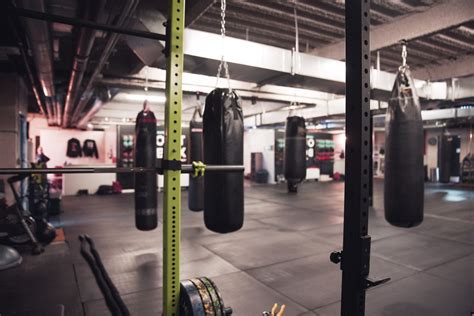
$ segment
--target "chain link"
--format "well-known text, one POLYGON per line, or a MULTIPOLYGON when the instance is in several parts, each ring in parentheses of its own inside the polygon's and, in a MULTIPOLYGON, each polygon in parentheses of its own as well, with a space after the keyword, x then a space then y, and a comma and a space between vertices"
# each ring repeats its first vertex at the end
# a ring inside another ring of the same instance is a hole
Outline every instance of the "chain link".
POLYGON ((402 61, 402 66, 405 67, 406 67, 407 53, 407 51, 406 44, 402 44, 402 55, 401 53, 402 61))
POLYGON ((224 74, 227 80, 230 93, 232 91, 231 87, 230 78, 229 68, 227 63, 225 59, 224 60, 224 55, 223 51, 224 51, 226 27, 225 26, 226 4, 226 0, 221 0, 221 30, 222 46, 223 46, 221 59, 218 67, 216 79, 216 87, 217 87, 221 74, 223 66, 224 68, 224 74))

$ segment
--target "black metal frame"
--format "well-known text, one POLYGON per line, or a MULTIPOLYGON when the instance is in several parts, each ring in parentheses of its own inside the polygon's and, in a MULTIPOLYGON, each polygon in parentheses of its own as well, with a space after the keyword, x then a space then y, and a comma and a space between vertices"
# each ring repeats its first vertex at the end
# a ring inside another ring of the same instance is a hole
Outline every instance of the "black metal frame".
MULTIPOLYGON (((150 168, 134 167, 128 168, 124 167, 98 168, 46 168, 42 169, 32 168, 0 168, 0 175, 8 175, 6 174, 22 176, 20 175, 39 174, 68 174, 105 173, 138 173, 155 172, 162 175, 164 170, 179 170, 183 173, 192 173, 196 170, 192 164, 185 164, 173 169, 166 167, 162 167, 160 162, 158 168, 150 168)), ((205 172, 243 172, 245 167, 241 165, 205 165, 205 172)))
MULTIPOLYGON (((374 282, 368 278, 370 265, 370 252, 371 238, 368 234, 368 212, 371 198, 372 180, 372 135, 370 107, 370 47, 369 43, 370 17, 370 0, 346 1, 345 7, 346 29, 346 132, 347 136, 346 151, 346 177, 344 203, 344 230, 343 251, 331 253, 331 260, 335 263, 341 262, 342 278, 341 316, 365 316, 365 293, 368 288, 387 282, 389 278, 374 282)), ((10 8, 16 15, 24 17, 90 28, 156 40, 167 41, 166 35, 127 29, 92 22, 84 20, 17 8, 10 8)), ((162 173, 165 168, 159 167, 155 169, 139 168, 72 168, 56 169, 6 168, 0 169, 0 174, 12 174, 77 173, 134 173, 153 172, 162 173)), ((220 171, 243 172, 243 166, 206 166, 206 172, 220 171)), ((179 169, 185 173, 191 173, 195 168, 191 165, 181 165, 179 169)))
POLYGON ((369 272, 371 238, 368 234, 369 184, 370 140, 369 126, 370 104, 370 49, 369 40, 370 18, 370 5, 368 0, 346 1, 345 6, 346 32, 346 132, 348 136, 346 146, 346 175, 344 205, 344 227, 343 250, 341 266, 342 272, 342 290, 341 315, 359 316, 365 314, 365 300, 366 282, 369 272))
POLYGON ((151 32, 122 28, 109 25, 105 24, 97 23, 86 20, 62 16, 30 10, 19 8, 11 7, 10 11, 18 16, 40 20, 51 22, 55 22, 70 25, 94 29, 109 32, 128 35, 133 36, 155 40, 166 41, 168 37, 165 35, 151 32))
POLYGON ((369 184, 370 140, 369 126, 370 104, 370 48, 369 41, 370 19, 370 5, 368 0, 346 1, 345 6, 346 32, 346 132, 348 136, 346 146, 346 175, 344 205, 344 227, 343 250, 341 266, 342 272, 342 290, 341 315, 359 316, 365 314, 365 302, 366 282, 369 272, 371 238, 368 234, 369 184))
POLYGON ((375 281, 369 280, 371 238, 368 234, 368 214, 371 197, 372 179, 372 135, 370 105, 370 0, 361 0, 359 1, 346 1, 345 5, 346 33, 346 132, 347 136, 346 147, 346 173, 344 204, 344 225, 343 252, 333 252, 330 258, 333 263, 341 263, 342 279, 341 316, 365 316, 365 296, 367 288, 386 283, 389 279, 375 281))

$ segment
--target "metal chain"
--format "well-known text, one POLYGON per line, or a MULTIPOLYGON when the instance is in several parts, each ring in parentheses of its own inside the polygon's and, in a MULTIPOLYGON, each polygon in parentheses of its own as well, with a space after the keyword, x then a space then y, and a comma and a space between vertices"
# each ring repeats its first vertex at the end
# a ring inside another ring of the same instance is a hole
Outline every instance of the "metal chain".
POLYGON ((403 44, 402 47, 402 55, 401 53, 402 59, 402 66, 404 67, 406 66, 407 54, 406 44, 403 44))
POLYGON ((145 66, 145 85, 144 90, 148 96, 148 69, 149 71, 148 66, 145 66))
POLYGON ((407 42, 406 40, 402 40, 401 43, 402 47, 402 51, 401 55, 402 59, 402 65, 399 69, 403 71, 403 74, 408 67, 407 64, 407 42))
MULTIPOLYGON (((228 83, 229 91, 231 92, 232 90, 230 81, 230 77, 229 68, 227 63, 224 58, 224 53, 222 52, 221 60, 220 61, 217 72, 216 81, 216 88, 217 86, 221 75, 222 67, 224 67, 224 73, 228 83)), ((225 36, 226 30, 225 26, 226 4, 226 0, 221 0, 221 30, 222 46, 226 45, 225 44, 225 36)))

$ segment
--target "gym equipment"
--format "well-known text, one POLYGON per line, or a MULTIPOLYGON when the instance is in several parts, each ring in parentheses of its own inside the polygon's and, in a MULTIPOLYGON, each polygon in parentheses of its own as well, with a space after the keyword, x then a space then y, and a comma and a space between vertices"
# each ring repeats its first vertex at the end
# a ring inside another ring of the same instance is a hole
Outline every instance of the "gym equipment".
MULTIPOLYGON (((179 316, 227 316, 232 314, 232 308, 226 307, 217 287, 211 279, 204 277, 181 281, 180 286, 179 316)), ((94 275, 96 281, 103 295, 109 309, 113 315, 124 316, 130 315, 130 312, 120 296, 119 292, 111 279, 102 261, 99 253, 95 246, 93 239, 86 235, 79 235, 78 238, 80 242, 80 252, 82 256, 86 261, 94 275)))
POLYGON ((439 136, 438 137, 438 156, 439 178, 440 182, 444 183, 455 182, 459 182, 460 174, 460 168, 461 166, 460 161, 461 141, 460 136, 456 135, 444 134, 439 136))
POLYGON ((16 215, 16 223, 17 229, 21 227, 25 233, 9 237, 9 240, 13 241, 14 240, 24 242, 26 242, 26 235, 29 241, 31 241, 32 245, 32 254, 37 255, 42 253, 44 249, 38 241, 35 236, 36 230, 36 224, 35 220, 26 215, 27 213, 23 207, 21 199, 15 187, 15 183, 20 182, 25 179, 28 175, 21 175, 13 176, 7 179, 9 185, 14 196, 15 204, 11 213, 9 214, 16 215), (35 221, 35 225, 31 224, 35 221))
MULTIPOLYGON (((28 234, 25 230, 21 222, 18 211, 18 207, 16 203, 6 207, 6 204, 0 206, 0 239, 12 244, 24 244, 30 242, 30 238, 28 234)), ((29 216, 25 216, 22 214, 23 218, 29 229, 34 236, 36 233, 36 223, 33 217, 29 216)))
MULTIPOLYGON (((182 89, 183 61, 183 34, 185 27, 185 1, 179 0, 169 0, 168 19, 166 26, 166 34, 159 34, 133 30, 81 20, 37 12, 31 12, 15 8, 14 12, 18 15, 25 17, 54 21, 74 25, 85 26, 106 31, 159 40, 167 42, 164 52, 167 61, 166 66, 166 100, 164 121, 166 137, 163 158, 156 168, 131 167, 129 154, 127 158, 127 163, 120 164, 118 168, 78 168, 46 169, 36 172, 29 168, 8 168, 0 169, 0 174, 14 174, 19 175, 35 173, 45 174, 50 173, 64 174, 69 173, 116 173, 120 175, 134 175, 146 173, 163 173, 164 179, 163 210, 163 304, 162 314, 167 316, 178 315, 179 311, 180 275, 179 267, 180 249, 180 226, 181 210, 180 177, 181 173, 202 172, 202 166, 191 164, 181 164, 180 158, 182 89)), ((238 165, 209 165, 205 167, 206 175, 225 172, 241 174, 243 183, 243 162, 238 165)), ((243 191, 242 185, 239 190, 243 191)), ((242 118, 240 113, 240 123, 242 118)))
MULTIPOLYGON (((215 88, 207 97, 203 120, 204 142, 204 158, 206 164, 230 165, 235 164, 243 164, 243 115, 239 98, 235 92, 228 89, 215 88)), ((243 174, 237 173, 207 173, 204 179, 205 188, 204 209, 204 218, 206 227, 214 232, 227 233, 239 230, 243 224, 244 215, 243 174)))
MULTIPOLYGON (((157 206, 157 176, 155 172, 149 172, 135 175, 135 221, 137 229, 144 231, 152 230, 156 228, 158 223, 157 206)), ((137 115, 135 128, 136 136, 135 134, 136 143, 134 148, 135 152, 135 167, 156 168, 156 119, 153 113, 148 106, 147 101, 145 101, 143 110, 137 115)))
POLYGON ((287 181, 288 188, 288 192, 297 193, 297 184, 304 180, 306 177, 306 131, 305 120, 303 117, 295 116, 291 116, 286 119, 285 138, 284 161, 284 174, 287 181))
POLYGON ((384 198, 385 218, 390 224, 400 227, 411 227, 419 225, 423 219, 424 187, 424 168, 423 164, 424 146, 423 124, 421 117, 420 104, 408 66, 402 66, 397 73, 386 115, 385 142, 385 175, 384 198))
POLYGON ((369 204, 369 171, 371 167, 369 157, 372 153, 372 149, 369 145, 369 139, 372 135, 369 128, 370 120, 370 31, 370 1, 345 1, 345 26, 346 38, 345 43, 346 55, 346 99, 346 126, 345 131, 348 140, 345 145, 345 169, 343 251, 332 252, 330 259, 333 263, 338 264, 342 272, 341 308, 340 312, 341 316, 365 316, 365 301, 367 289, 389 281, 388 278, 374 281, 369 277, 370 267, 370 260, 371 238, 368 234, 369 204))
POLYGON ((219 291, 217 287, 213 281, 206 277, 200 277, 181 281, 180 306, 180 315, 189 316, 225 316, 232 315, 232 307, 226 307, 219 291))
POLYGON ((10 247, 3 245, 0 244, 0 271, 4 270, 20 265, 22 262, 22 256, 14 249, 10 247))
MULTIPOLYGON (((203 131, 202 114, 200 108, 196 108, 191 121, 190 122, 190 129, 189 131, 190 135, 189 139, 190 143, 190 157, 191 161, 203 161, 203 131)), ((202 211, 204 208, 204 178, 200 176, 195 177, 192 173, 189 178, 188 208, 193 211, 202 211)))
POLYGON ((36 234, 38 241, 39 241, 44 244, 48 244, 52 242, 56 237, 56 230, 54 226, 45 219, 43 218, 41 219, 37 219, 36 222, 36 234))
POLYGON ((80 253, 86 261, 93 273, 96 281, 104 297, 107 306, 114 316, 127 316, 131 314, 123 301, 116 287, 110 278, 105 268, 93 241, 88 235, 79 235, 78 238, 80 242, 80 253))

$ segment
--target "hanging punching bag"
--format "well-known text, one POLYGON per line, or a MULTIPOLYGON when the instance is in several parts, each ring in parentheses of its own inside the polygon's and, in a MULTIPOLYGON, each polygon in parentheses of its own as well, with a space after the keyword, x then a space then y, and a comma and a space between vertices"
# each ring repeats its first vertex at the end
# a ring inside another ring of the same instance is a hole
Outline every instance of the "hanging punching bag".
POLYGON ((384 198, 385 218, 391 225, 402 227, 411 227, 419 225, 423 219, 424 189, 424 168, 423 164, 424 144, 423 126, 419 102, 412 77, 407 68, 401 68, 397 74, 386 114, 385 131, 385 177, 384 198))
MULTIPOLYGON (((135 217, 137 229, 145 231, 152 230, 157 227, 157 176, 156 172, 149 172, 145 173, 139 173, 135 174, 135 217)), ((137 114, 135 130, 135 167, 156 168, 156 119, 153 112, 148 107, 147 101, 144 102, 144 110, 137 114)))
MULTIPOLYGON (((190 122, 190 135, 189 139, 190 145, 190 160, 196 162, 203 161, 203 128, 202 117, 200 108, 197 108, 194 113, 191 121, 190 122)), ((193 211, 202 211, 204 208, 204 178, 201 176, 195 178, 191 173, 189 177, 188 208, 193 211)))
MULTIPOLYGON (((235 92, 224 89, 217 88, 207 96, 203 119, 204 153, 205 164, 214 165, 243 165, 243 115, 239 99, 235 92)), ((207 172, 204 177, 205 190, 204 199, 204 218, 206 227, 214 232, 227 233, 235 231, 241 228, 243 224, 244 212, 243 173, 227 172, 207 172)))
POLYGON ((305 120, 303 117, 295 116, 291 116, 286 119, 285 139, 284 162, 284 174, 288 184, 288 192, 297 192, 297 184, 304 180, 306 177, 306 133, 305 120))

